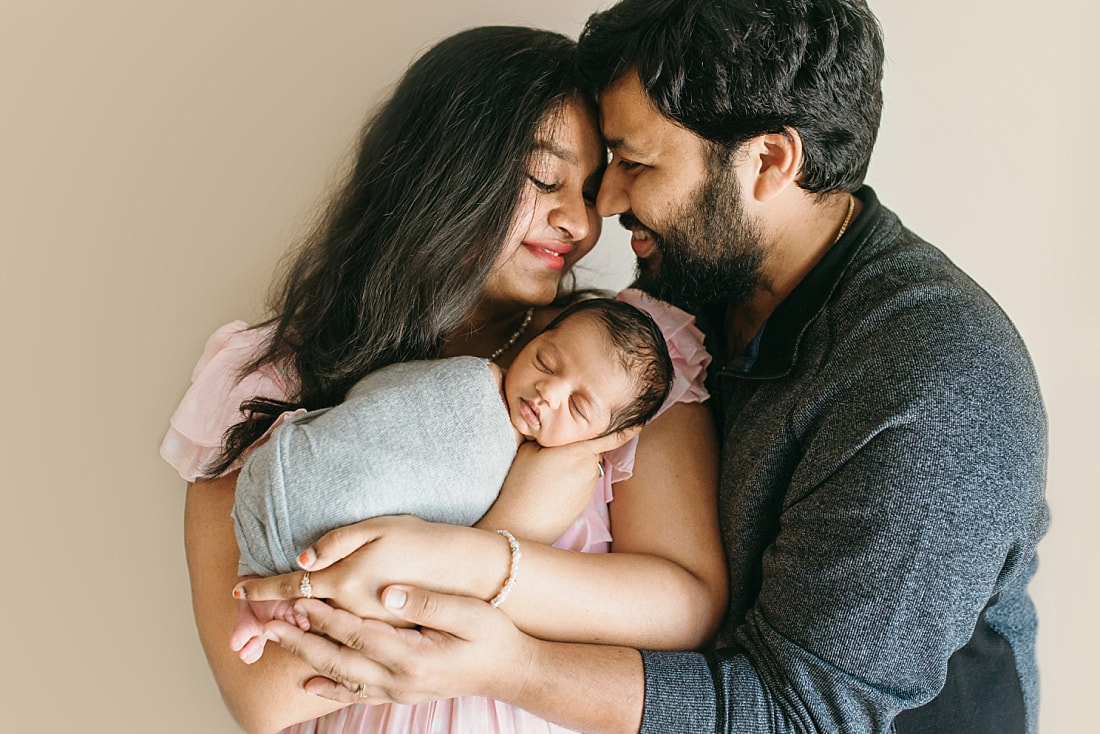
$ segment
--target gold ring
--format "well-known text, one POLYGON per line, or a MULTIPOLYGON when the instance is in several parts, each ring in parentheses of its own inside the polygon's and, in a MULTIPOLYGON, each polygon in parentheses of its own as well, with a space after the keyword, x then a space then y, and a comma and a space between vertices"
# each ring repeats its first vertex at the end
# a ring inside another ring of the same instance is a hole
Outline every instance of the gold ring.
POLYGON ((310 582, 310 573, 305 570, 300 585, 300 595, 306 599, 312 598, 313 592, 310 582))
POLYGON ((366 698, 366 683, 361 683, 354 692, 360 698, 366 698))

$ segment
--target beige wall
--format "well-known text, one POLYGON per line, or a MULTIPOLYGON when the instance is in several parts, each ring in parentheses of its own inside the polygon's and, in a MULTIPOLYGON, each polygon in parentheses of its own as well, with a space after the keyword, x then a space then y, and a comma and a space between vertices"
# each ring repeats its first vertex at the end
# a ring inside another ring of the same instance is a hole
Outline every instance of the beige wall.
MULTIPOLYGON (((575 33, 597 1, 407 0, 398 3, 352 2, 67 2, 0 0, 0 332, 3 336, 3 502, 0 521, 7 559, 2 614, 7 682, 0 686, 6 730, 33 730, 232 731, 194 638, 180 536, 183 485, 156 456, 158 442, 207 333, 228 319, 255 317, 270 269, 325 189, 370 102, 427 43, 466 25, 521 22, 575 33)), ((1094 694, 1096 643, 1098 474, 1094 458, 1097 369, 1097 190, 1096 5, 1086 0, 1056 0, 1047 3, 872 0, 885 28, 888 51, 886 115, 870 182, 907 223, 957 259, 1005 305, 1034 351, 1051 418, 1050 500, 1055 518, 1033 589, 1040 608, 1044 730, 1079 732, 1094 694)), ((628 274, 623 240, 614 224, 593 259, 605 273, 592 277, 619 286, 628 274)))

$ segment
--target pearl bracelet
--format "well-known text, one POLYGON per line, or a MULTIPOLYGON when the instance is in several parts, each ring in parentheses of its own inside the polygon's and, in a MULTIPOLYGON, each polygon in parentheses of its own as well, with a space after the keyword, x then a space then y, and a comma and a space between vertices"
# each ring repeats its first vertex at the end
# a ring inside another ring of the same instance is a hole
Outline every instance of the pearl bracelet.
POLYGON ((495 532, 506 538, 509 544, 511 555, 511 559, 508 577, 505 581, 501 590, 489 603, 495 608, 501 606, 509 595, 514 587, 517 579, 519 563, 522 556, 520 549, 519 543, 512 533, 506 530, 500 529, 495 532))

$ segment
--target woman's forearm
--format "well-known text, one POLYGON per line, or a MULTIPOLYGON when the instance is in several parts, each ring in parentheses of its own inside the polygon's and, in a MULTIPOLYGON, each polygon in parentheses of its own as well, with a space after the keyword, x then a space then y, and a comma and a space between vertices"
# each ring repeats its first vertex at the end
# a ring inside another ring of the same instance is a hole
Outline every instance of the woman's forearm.
POLYGON ((233 502, 235 475, 210 482, 197 482, 188 487, 184 521, 185 544, 191 585, 194 616, 203 649, 227 707, 240 725, 248 732, 276 732, 293 723, 314 718, 341 707, 342 705, 307 695, 301 684, 316 673, 303 662, 275 645, 267 645, 262 658, 253 665, 245 665, 229 647, 229 637, 237 614, 231 591, 237 579, 238 553, 230 515, 233 502))
MULTIPOLYGON (((717 448, 707 406, 697 404, 673 406, 641 434, 633 478, 615 485, 615 499, 611 506, 613 550, 612 554, 586 554, 560 550, 533 543, 524 543, 516 586, 502 608, 523 631, 542 639, 600 643, 659 649, 691 649, 703 645, 713 634, 726 607, 726 571, 716 518, 717 448)), ((482 536, 454 549, 454 579, 465 579, 466 587, 438 589, 488 598, 496 592, 486 585, 485 569, 494 569, 501 584, 506 574, 503 538, 482 536)), ((439 587, 438 581, 428 578, 417 580, 426 587, 439 587)))
MULTIPOLYGON (((675 405, 642 432, 631 479, 615 484, 615 499, 610 508, 614 542, 612 554, 576 553, 522 540, 516 587, 501 608, 521 630, 541 639, 599 643, 658 649, 692 649, 704 644, 715 631, 726 606, 726 570, 717 524, 715 496, 717 464, 714 434, 706 405, 675 405)), ((372 519, 330 532, 314 545, 315 561, 310 563, 314 593, 359 616, 377 618, 383 612, 377 597, 384 586, 397 583, 488 600, 498 593, 510 573, 508 540, 492 531, 430 523, 407 516, 372 519)), ((249 599, 295 598, 300 576, 292 574, 244 583, 249 599)))
POLYGON ((713 635, 718 619, 715 588, 711 583, 672 561, 657 556, 625 553, 584 554, 525 544, 516 586, 501 609, 526 633, 541 639, 619 645, 652 649, 693 649, 702 645, 713 635))
MULTIPOLYGON (((658 649, 691 649, 701 646, 713 633, 725 604, 724 569, 684 561, 677 554, 657 555, 642 552, 586 553, 561 550, 520 538, 521 557, 518 564, 515 587, 500 608, 523 632, 540 639, 620 645, 658 649)), ((509 541, 492 531, 429 523, 409 518, 390 518, 368 526, 380 536, 366 545, 366 555, 332 569, 336 574, 313 573, 314 592, 363 617, 381 617, 377 596, 381 588, 392 583, 405 583, 436 591, 490 600, 500 591, 510 573, 509 541)), ((342 554, 327 543, 340 544, 341 530, 318 542, 321 556, 342 554)), ((281 590, 296 596, 297 576, 284 576, 290 587, 281 590)), ((362 543, 363 533, 356 533, 353 543, 362 543)), ((274 579, 249 582, 252 588, 274 579)), ((251 591, 248 598, 267 598, 251 591)))

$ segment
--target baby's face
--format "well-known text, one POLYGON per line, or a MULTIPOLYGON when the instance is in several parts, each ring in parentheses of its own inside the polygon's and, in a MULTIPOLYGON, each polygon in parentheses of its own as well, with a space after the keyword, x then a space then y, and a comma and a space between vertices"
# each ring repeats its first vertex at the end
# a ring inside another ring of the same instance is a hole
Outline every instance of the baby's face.
POLYGON ((570 317, 556 329, 538 335, 520 353, 507 371, 504 382, 505 394, 512 423, 521 434, 545 447, 557 446, 599 436, 609 427, 613 412, 627 405, 635 396, 635 387, 602 329, 589 314, 581 313, 570 317))

